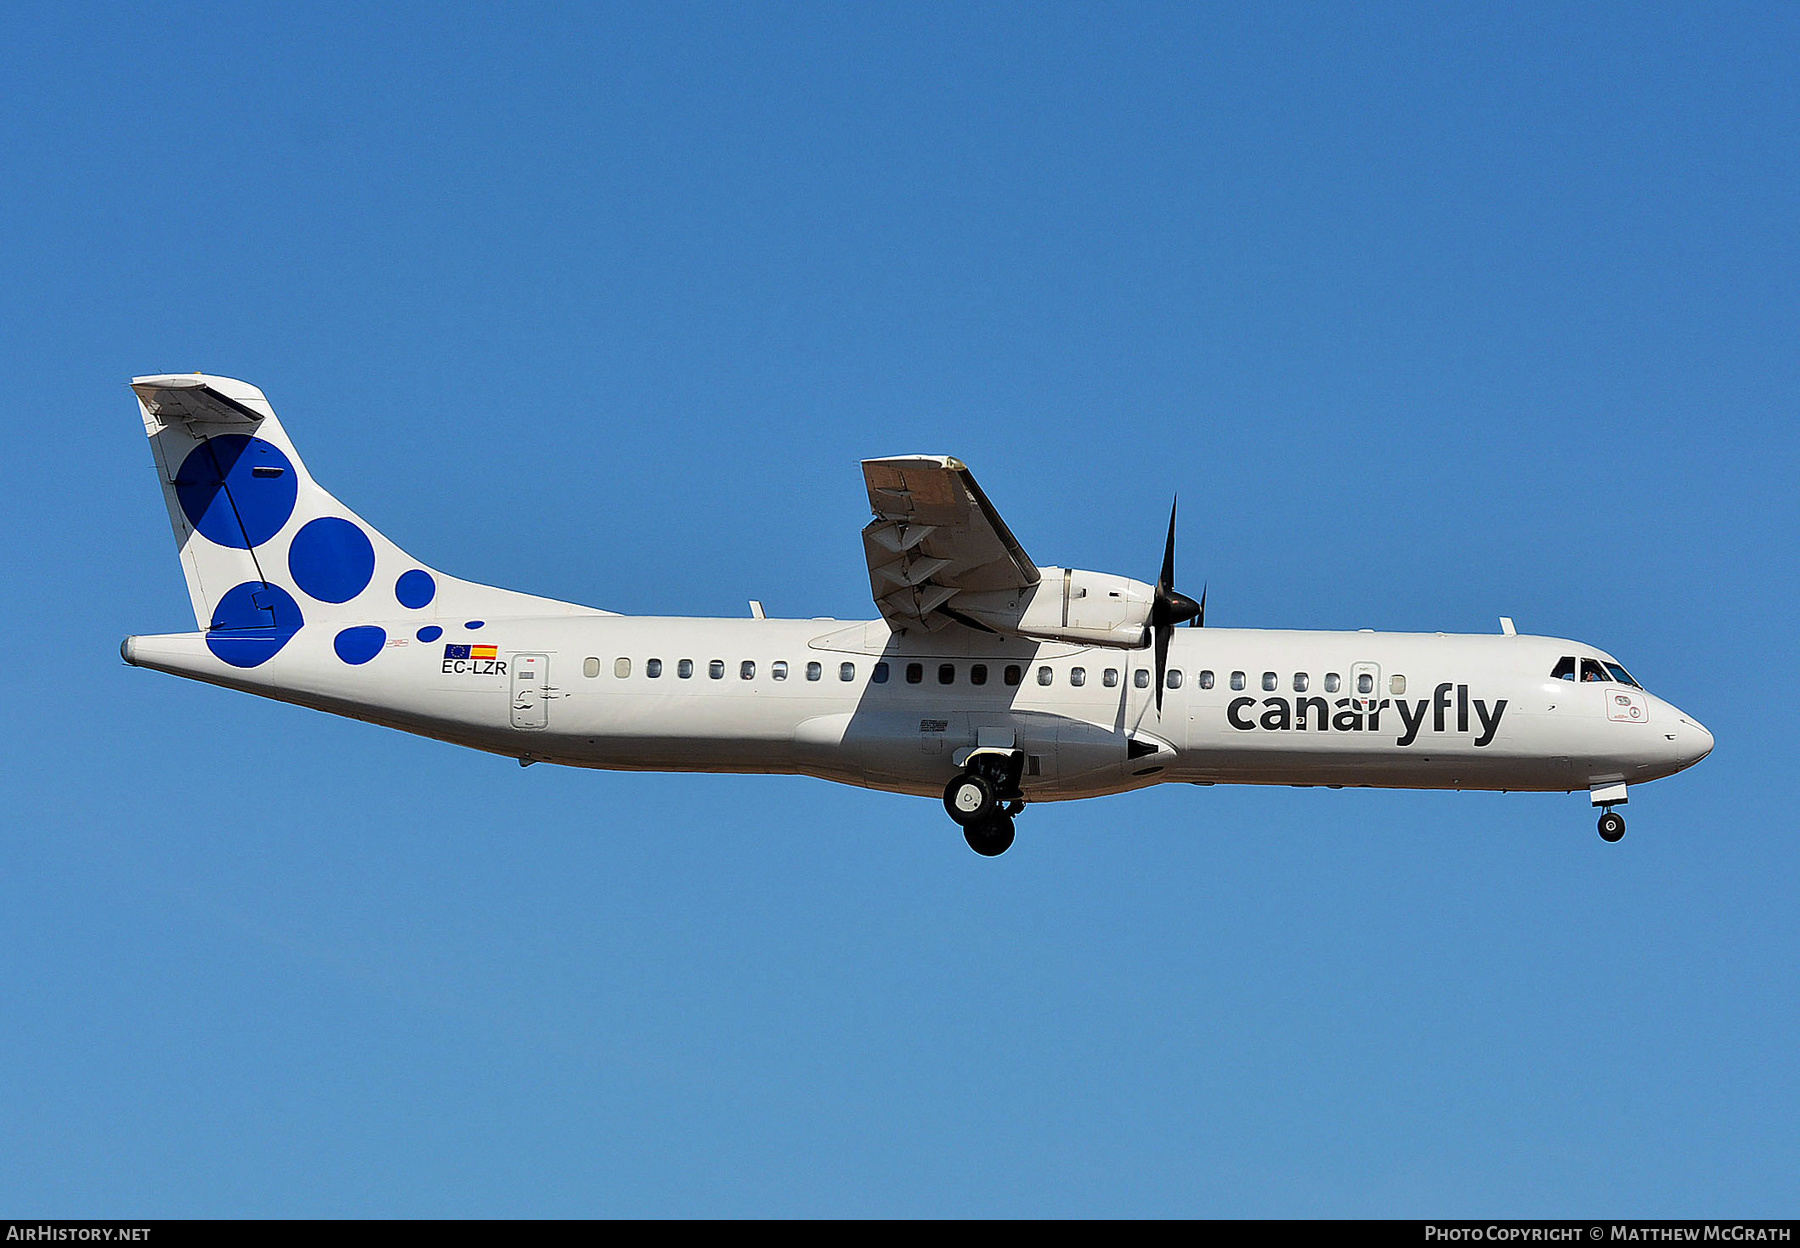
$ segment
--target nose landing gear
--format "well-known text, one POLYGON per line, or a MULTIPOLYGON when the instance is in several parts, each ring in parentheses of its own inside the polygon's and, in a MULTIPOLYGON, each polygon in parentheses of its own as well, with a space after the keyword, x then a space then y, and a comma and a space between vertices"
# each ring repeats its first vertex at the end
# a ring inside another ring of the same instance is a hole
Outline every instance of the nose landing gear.
POLYGON ((1024 760, 1021 750, 980 749, 973 752, 964 763, 965 770, 951 780, 944 791, 944 805, 951 818, 964 829, 965 839, 975 853, 991 857, 1005 852, 1014 843, 1014 817, 1025 809, 1019 786, 1024 760))
POLYGON ((1624 783, 1610 782, 1590 785, 1591 804, 1603 810, 1598 822, 1598 831, 1601 838, 1609 843, 1617 843, 1625 834, 1626 827, 1624 817, 1615 812, 1613 808, 1628 801, 1627 787, 1624 783))

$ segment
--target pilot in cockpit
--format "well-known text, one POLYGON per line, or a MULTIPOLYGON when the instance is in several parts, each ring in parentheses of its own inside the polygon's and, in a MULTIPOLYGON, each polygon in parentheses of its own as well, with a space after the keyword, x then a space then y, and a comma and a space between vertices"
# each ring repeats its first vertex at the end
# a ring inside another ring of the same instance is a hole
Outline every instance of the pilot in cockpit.
POLYGON ((1578 660, 1575 656, 1564 656, 1557 664, 1551 674, 1552 678, 1587 683, 1615 682, 1637 687, 1637 683, 1622 666, 1615 663, 1608 664, 1592 658, 1582 658, 1578 660))

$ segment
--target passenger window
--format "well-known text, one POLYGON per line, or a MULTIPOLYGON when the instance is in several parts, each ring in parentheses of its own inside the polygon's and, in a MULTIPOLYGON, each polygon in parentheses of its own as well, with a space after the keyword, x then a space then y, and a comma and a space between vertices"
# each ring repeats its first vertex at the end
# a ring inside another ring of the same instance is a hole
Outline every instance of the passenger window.
POLYGON ((709 678, 715 680, 724 678, 725 672, 725 662, 721 659, 716 659, 709 662, 708 672, 709 678))
POLYGON ((775 661, 771 666, 771 673, 772 679, 779 681, 786 680, 788 673, 788 665, 786 661, 775 661))
POLYGON ((1119 673, 1118 669, 1109 668, 1104 670, 1103 675, 1103 683, 1104 687, 1111 688, 1116 687, 1119 682, 1119 673))
POLYGON ((1169 669, 1166 674, 1165 681, 1166 687, 1171 690, 1181 688, 1183 681, 1183 672, 1178 669, 1169 669))
POLYGON ((1199 688, 1206 690, 1212 690, 1215 686, 1215 674, 1210 670, 1203 670, 1198 675, 1197 679, 1199 688))
POLYGON ((850 682, 854 681, 856 675, 855 664, 851 662, 845 662, 840 665, 839 679, 844 682, 850 682))
POLYGON ((1331 672, 1326 674, 1324 684, 1325 692, 1334 694, 1339 692, 1341 688, 1341 677, 1339 673, 1331 672))
POLYGON ((1133 673, 1133 684, 1135 688, 1142 689, 1148 688, 1150 683, 1150 672, 1146 669, 1135 669, 1133 673))
POLYGON ((1371 695, 1374 689, 1374 678, 1372 674, 1364 672, 1356 675, 1357 694, 1366 696, 1371 695))
POLYGON ((1559 661, 1551 673, 1552 678, 1572 681, 1576 680, 1576 658, 1572 656, 1564 656, 1559 661))
POLYGON ((1053 670, 1048 666, 1039 666, 1037 670, 1037 683, 1041 686, 1050 686, 1053 682, 1053 670))
POLYGON ((1309 684, 1309 678, 1307 674, 1303 673, 1296 673, 1293 678, 1293 691, 1302 693, 1307 691, 1309 684))
POLYGON ((805 676, 808 681, 819 681, 822 676, 822 664, 816 661, 806 663, 805 676))
POLYGON ((876 684, 883 684, 887 683, 890 673, 889 665, 885 662, 877 662, 872 671, 872 682, 876 684))
POLYGON ((646 661, 646 676, 651 679, 660 678, 663 668, 663 661, 657 658, 653 658, 646 661))
POLYGON ((677 676, 681 679, 689 679, 693 676, 694 664, 692 659, 683 659, 678 661, 677 668, 677 676))
POLYGON ((627 657, 620 657, 615 660, 614 673, 616 678, 630 678, 633 662, 627 657))
POLYGON ((978 686, 985 685, 988 678, 988 667, 984 664, 973 664, 970 670, 969 678, 971 684, 978 686))
POLYGON ((945 663, 938 666, 937 678, 940 685, 948 685, 953 683, 955 678, 955 668, 953 664, 945 663))
POLYGON ((1402 695, 1406 692, 1407 684, 1406 676, 1399 674, 1395 674, 1390 676, 1390 692, 1395 695, 1402 695))
POLYGON ((752 680, 755 675, 755 665, 754 661, 742 661, 740 664, 740 680, 752 680))
POLYGON ((1275 691, 1278 687, 1279 682, 1277 674, 1273 672, 1265 672, 1262 676, 1262 687, 1264 691, 1275 691))
POLYGON ((1598 661, 1590 658, 1582 658, 1581 663, 1581 681, 1586 682, 1599 682, 1607 680, 1608 676, 1603 667, 1598 661))
POLYGON ((1022 665, 1010 664, 1003 669, 1003 680, 1006 685, 1015 687, 1021 684, 1023 673, 1022 665))
POLYGON ((596 657, 589 657, 584 660, 583 667, 583 673, 585 677, 594 678, 598 676, 600 669, 600 660, 596 657))
POLYGON ((1081 667, 1073 667, 1070 672, 1069 683, 1074 687, 1084 687, 1086 676, 1085 668, 1081 667))
POLYGON ((1242 671, 1233 671, 1230 677, 1230 686, 1233 691, 1242 691, 1246 688, 1247 682, 1246 674, 1242 671))
POLYGON ((905 671, 905 679, 907 684, 918 684, 922 682, 923 676, 923 664, 914 662, 907 664, 905 671))

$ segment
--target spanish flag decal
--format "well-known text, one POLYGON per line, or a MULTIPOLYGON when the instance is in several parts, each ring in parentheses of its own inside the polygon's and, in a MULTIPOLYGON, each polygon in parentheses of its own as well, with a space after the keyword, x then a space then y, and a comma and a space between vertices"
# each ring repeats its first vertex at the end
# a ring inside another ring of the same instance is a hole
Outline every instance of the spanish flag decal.
POLYGON ((446 644, 443 658, 450 660, 491 660, 497 658, 497 645, 488 645, 446 644))

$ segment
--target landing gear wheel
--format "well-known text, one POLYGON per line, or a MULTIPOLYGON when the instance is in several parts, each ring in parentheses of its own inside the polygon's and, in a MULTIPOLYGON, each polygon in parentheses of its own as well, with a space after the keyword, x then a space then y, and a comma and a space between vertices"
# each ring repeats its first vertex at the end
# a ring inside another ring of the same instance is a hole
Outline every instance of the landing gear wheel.
POLYGON ((997 814, 984 821, 965 827, 965 838, 971 849, 981 855, 991 857, 1004 853, 1013 843, 1015 830, 1013 818, 1005 814, 997 814))
POLYGON ((1625 836, 1626 826, 1624 817, 1608 809, 1598 820, 1598 832, 1601 838, 1610 843, 1616 843, 1625 836))
POLYGON ((978 827, 994 816, 996 807, 996 800, 993 786, 985 777, 972 773, 963 773, 954 778, 947 786, 944 793, 944 805, 951 818, 966 829, 978 827))

